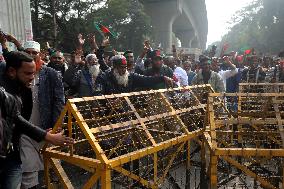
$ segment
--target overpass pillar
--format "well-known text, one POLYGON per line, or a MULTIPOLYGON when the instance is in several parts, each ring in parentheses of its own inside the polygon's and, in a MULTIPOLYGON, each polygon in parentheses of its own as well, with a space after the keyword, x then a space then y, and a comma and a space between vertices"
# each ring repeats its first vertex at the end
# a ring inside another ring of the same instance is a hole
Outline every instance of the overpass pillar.
POLYGON ((190 48, 191 46, 191 42, 195 36, 195 32, 193 31, 182 31, 180 32, 176 32, 177 37, 178 37, 181 42, 181 47, 186 48, 190 48))
POLYGON ((191 42, 191 48, 200 48, 200 44, 198 39, 196 35, 191 42))
POLYGON ((154 33, 155 39, 154 38, 156 45, 162 44, 161 45, 161 47, 166 51, 171 47, 172 43, 172 23, 168 22, 170 23, 166 23, 162 24, 162 23, 155 25, 155 35, 154 33))
POLYGON ((182 10, 181 5, 182 1, 178 0, 171 0, 169 1, 162 1, 150 2, 145 4, 145 10, 147 13, 151 18, 154 31, 154 40, 156 45, 162 44, 161 45, 161 47, 167 52, 171 49, 172 43, 172 37, 173 31, 172 27, 175 19, 181 14, 182 10))

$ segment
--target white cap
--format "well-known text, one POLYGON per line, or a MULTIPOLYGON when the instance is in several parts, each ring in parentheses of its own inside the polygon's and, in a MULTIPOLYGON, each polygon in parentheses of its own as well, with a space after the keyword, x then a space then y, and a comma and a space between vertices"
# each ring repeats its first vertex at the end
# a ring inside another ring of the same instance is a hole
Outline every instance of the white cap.
POLYGON ((86 59, 88 61, 90 57, 96 57, 97 58, 96 54, 89 54, 85 57, 85 61, 86 59))
POLYGON ((40 52, 40 44, 38 42, 34 41, 26 41, 23 46, 24 48, 25 49, 32 48, 39 52, 40 52))

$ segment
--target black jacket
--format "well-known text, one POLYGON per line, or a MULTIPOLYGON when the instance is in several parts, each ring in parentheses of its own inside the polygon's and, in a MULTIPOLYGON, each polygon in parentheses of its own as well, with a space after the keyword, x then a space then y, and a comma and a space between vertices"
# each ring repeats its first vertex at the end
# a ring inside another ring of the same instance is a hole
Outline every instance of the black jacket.
POLYGON ((241 79, 243 83, 260 83, 265 82, 266 73, 259 67, 255 68, 247 68, 242 71, 242 74, 241 79))
POLYGON ((37 141, 42 141, 45 137, 46 131, 39 128, 26 121, 30 119, 32 107, 32 94, 31 90, 25 87, 20 87, 21 85, 15 81, 10 79, 3 74, 0 78, 0 87, 2 87, 1 93, 2 95, 0 101, 7 103, 3 106, 7 108, 6 112, 10 112, 6 115, 11 115, 10 122, 14 124, 13 129, 12 139, 13 145, 15 152, 10 155, 20 160, 19 147, 19 141, 21 134, 25 134, 33 139, 37 141), (5 93, 14 97, 4 98, 8 95, 3 95, 3 88, 5 89, 5 93))
POLYGON ((104 95, 111 94, 126 93, 136 91, 136 89, 142 89, 142 90, 154 88, 155 85, 162 83, 164 83, 164 77, 162 76, 152 76, 154 77, 140 75, 136 73, 129 73, 128 81, 128 85, 127 86, 119 85, 116 80, 112 69, 111 71, 105 72, 102 76, 101 87, 102 85, 102 94, 104 95))
MULTIPOLYGON (((152 69, 154 68, 150 68, 145 70, 143 75, 148 76, 153 76, 157 75, 162 76, 166 76, 170 78, 173 78, 173 70, 169 67, 165 65, 162 65, 162 66, 158 73, 157 73, 152 69)), ((153 86, 152 85, 152 89, 157 89, 155 90, 167 88, 165 84, 157 84, 153 86)))
POLYGON ((0 87, 0 105, 2 116, 2 118, 6 121, 8 128, 6 133, 8 140, 8 141, 13 143, 13 147, 15 151, 8 155, 18 158, 20 158, 19 149, 19 144, 20 134, 24 134, 39 142, 43 140, 45 140, 44 139, 46 135, 46 131, 39 128, 30 123, 25 119, 21 116, 21 114, 19 110, 19 106, 21 106, 21 102, 19 97, 10 95, 12 94, 7 93, 3 87, 0 87))
POLYGON ((102 72, 106 72, 111 70, 111 68, 105 63, 104 58, 104 47, 100 46, 96 53, 96 55, 98 59, 98 63, 100 64, 100 68, 102 72))
POLYGON ((60 64, 53 62, 49 62, 51 63, 48 63, 47 67, 48 67, 52 68, 58 72, 62 75, 62 78, 64 76, 65 72, 67 69, 68 68, 64 65, 67 63, 60 64))

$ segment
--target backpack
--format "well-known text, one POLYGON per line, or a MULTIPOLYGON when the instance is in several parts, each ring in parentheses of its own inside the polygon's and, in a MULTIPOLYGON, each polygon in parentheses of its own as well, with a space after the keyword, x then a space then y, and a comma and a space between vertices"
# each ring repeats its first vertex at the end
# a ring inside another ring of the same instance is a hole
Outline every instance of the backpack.
POLYGON ((10 108, 8 103, 10 97, 12 101, 12 97, 8 95, 3 88, 0 88, 0 159, 5 159, 6 157, 13 149, 12 137, 14 125, 11 119, 11 116, 8 116, 9 108, 10 108))

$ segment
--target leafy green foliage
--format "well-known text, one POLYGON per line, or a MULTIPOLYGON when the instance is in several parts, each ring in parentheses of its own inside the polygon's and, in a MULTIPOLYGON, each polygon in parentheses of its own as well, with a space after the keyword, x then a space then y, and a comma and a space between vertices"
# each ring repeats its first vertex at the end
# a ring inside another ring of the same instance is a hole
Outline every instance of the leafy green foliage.
POLYGON ((233 50, 238 51, 242 53, 243 49, 250 48, 254 48, 260 53, 276 53, 284 49, 284 40, 283 36, 284 24, 284 0, 255 0, 253 3, 236 13, 231 22, 232 26, 230 30, 222 39, 221 44, 228 43, 230 46, 229 51, 233 50))
MULTIPOLYGON (((137 53, 141 51, 143 47, 143 42, 146 37, 150 39, 151 29, 149 17, 145 14, 143 5, 137 0, 31 0, 33 28, 35 40, 36 40, 42 43, 49 41, 54 46, 66 52, 70 52, 76 48, 77 38, 78 33, 81 33, 85 36, 90 33, 96 33, 97 41, 101 41, 102 37, 95 29, 94 22, 100 22, 118 34, 118 39, 111 39, 112 48, 121 51, 128 49, 130 49, 137 53)), ((88 48, 88 42, 85 47, 88 48)))

